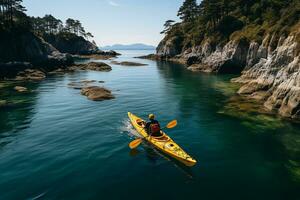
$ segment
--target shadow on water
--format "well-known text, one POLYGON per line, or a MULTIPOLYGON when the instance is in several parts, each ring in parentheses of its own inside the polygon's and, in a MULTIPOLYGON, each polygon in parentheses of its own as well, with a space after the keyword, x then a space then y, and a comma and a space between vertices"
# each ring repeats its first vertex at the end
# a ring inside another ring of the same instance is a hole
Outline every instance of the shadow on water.
POLYGON ((36 99, 38 94, 36 91, 40 85, 37 83, 30 83, 7 81, 2 81, 0 84, 0 99, 3 103, 0 107, 0 148, 1 148, 13 141, 15 137, 19 130, 27 129, 30 125, 32 117, 34 114, 33 110, 36 103, 36 99), (28 88, 30 92, 24 93, 20 93, 14 90, 14 86, 24 86, 28 88))
MULTIPOLYGON (((161 158, 165 159, 166 160, 176 168, 179 170, 189 178, 194 178, 194 174, 191 169, 191 168, 186 166, 173 158, 167 155, 162 153, 155 149, 149 144, 145 143, 143 143, 142 146, 145 154, 148 161, 153 164, 157 164, 161 158)), ((129 153, 130 156, 134 157, 142 153, 140 150, 136 149, 132 149, 129 153)))
MULTIPOLYGON (((201 151, 205 152, 207 143, 211 142, 215 147, 214 152, 209 152, 211 157, 215 153, 216 158, 222 160, 230 160, 234 159, 243 162, 252 162, 247 168, 241 164, 240 168, 245 168, 255 176, 258 172, 258 165, 262 169, 276 172, 278 177, 288 185, 292 182, 300 183, 300 124, 283 119, 265 110, 262 105, 258 102, 235 95, 240 85, 229 82, 232 76, 214 75, 209 75, 201 73, 194 73, 187 70, 181 65, 167 62, 157 62, 159 73, 166 86, 166 96, 175 95, 179 103, 180 117, 190 121, 186 126, 190 125, 194 130, 197 126, 204 127, 197 131, 202 135, 194 138, 199 141, 199 137, 206 142, 206 143, 194 141, 203 145, 201 151), (198 123, 191 123, 192 120, 198 123), (210 133, 210 135, 205 134, 210 133)), ((224 167, 232 165, 237 166, 232 160, 231 164, 223 163, 224 167)), ((268 178, 267 174, 260 174, 260 176, 268 178)), ((201 157, 202 161, 205 162, 206 157, 201 157)), ((235 174, 244 172, 236 170, 235 174)), ((290 195, 296 194, 296 191, 292 191, 290 195)), ((227 169, 230 173, 230 169, 223 168, 225 172, 227 169)))

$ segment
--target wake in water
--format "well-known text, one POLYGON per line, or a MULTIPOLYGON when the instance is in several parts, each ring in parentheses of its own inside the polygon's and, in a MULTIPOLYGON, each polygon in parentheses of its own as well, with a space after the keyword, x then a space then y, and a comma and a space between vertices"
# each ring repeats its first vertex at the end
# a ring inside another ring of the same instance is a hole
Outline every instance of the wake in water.
POLYGON ((122 123, 122 126, 120 127, 121 133, 124 133, 128 135, 131 139, 136 138, 141 138, 141 136, 139 134, 134 128, 131 123, 129 119, 126 120, 125 119, 122 123))
MULTIPOLYGON (((143 146, 146 154, 149 160, 150 159, 153 163, 153 160, 155 164, 158 158, 159 157, 163 158, 166 160, 178 169, 183 173, 190 179, 192 179, 194 175, 193 174, 191 171, 191 169, 179 163, 160 152, 155 148, 153 146, 146 143, 142 143, 141 145, 143 146)), ((121 127, 120 128, 122 134, 124 133, 128 135, 132 140, 137 138, 141 138, 141 137, 137 131, 135 130, 130 121, 131 120, 124 120, 121 127)), ((138 150, 134 149, 135 150, 131 150, 130 155, 133 156, 134 156, 140 153, 138 150)))

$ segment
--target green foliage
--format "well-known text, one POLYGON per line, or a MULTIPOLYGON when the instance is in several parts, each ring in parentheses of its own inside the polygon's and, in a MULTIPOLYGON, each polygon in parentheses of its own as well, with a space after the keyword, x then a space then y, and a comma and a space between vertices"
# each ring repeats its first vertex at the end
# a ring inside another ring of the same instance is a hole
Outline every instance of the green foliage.
POLYGON ((191 21, 195 19, 197 17, 198 11, 197 1, 195 0, 185 0, 183 4, 180 8, 177 15, 184 21, 191 21))
POLYGON ((164 25, 164 30, 160 33, 163 34, 168 34, 168 33, 172 27, 172 26, 175 21, 173 20, 167 20, 164 25))
MULTIPOLYGON (((21 5, 22 1, 23 0, 0 0, 0 29, 7 31, 11 30, 16 28, 15 23, 17 20, 20 26, 20 22, 24 21, 26 17, 27 16, 23 13, 27 10, 21 5)), ((22 27, 23 28, 29 28, 31 27, 27 24, 23 24, 22 27), (24 25, 28 25, 28 27, 24 27, 24 25)))
POLYGON ((24 12, 27 10, 21 4, 23 0, 0 0, 0 32, 13 32, 15 33, 32 31, 38 35, 43 37, 46 35, 56 35, 60 33, 71 33, 76 36, 82 36, 86 39, 94 38, 92 34, 88 32, 86 32, 80 21, 72 19, 66 19, 65 26, 61 20, 57 19, 51 15, 46 15, 43 17, 28 17, 24 12))
POLYGON ((300 18, 300 0, 202 0, 199 6, 194 0, 185 0, 183 4, 180 8, 178 14, 182 20, 182 22, 176 24, 176 28, 174 25, 166 32, 166 39, 174 37, 180 28, 180 37, 183 37, 181 46, 188 47, 198 45, 205 39, 208 39, 212 42, 220 44, 232 39, 236 40, 245 39, 261 42, 264 36, 268 33, 289 34, 291 31, 291 27, 298 23, 300 18))
POLYGON ((216 29, 223 35, 226 37, 228 37, 234 32, 243 28, 244 25, 243 22, 235 17, 229 15, 224 17, 219 21, 219 22, 216 29))
POLYGON ((69 18, 66 20, 65 25, 63 24, 61 20, 57 19, 51 15, 46 15, 42 18, 38 17, 32 17, 31 20, 33 25, 33 29, 35 33, 41 36, 49 35, 57 35, 61 33, 73 33, 71 34, 64 34, 69 36, 72 35, 82 36, 87 39, 91 38, 94 36, 90 33, 85 31, 85 30, 80 21, 69 18))

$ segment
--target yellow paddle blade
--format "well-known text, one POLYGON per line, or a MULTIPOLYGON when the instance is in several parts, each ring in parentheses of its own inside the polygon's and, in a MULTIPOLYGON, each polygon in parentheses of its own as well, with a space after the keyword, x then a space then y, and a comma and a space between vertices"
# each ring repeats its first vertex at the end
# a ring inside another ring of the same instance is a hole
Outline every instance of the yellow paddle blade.
POLYGON ((170 129, 175 127, 176 125, 177 127, 177 120, 172 120, 174 121, 169 122, 166 127, 170 129))
POLYGON ((139 146, 142 141, 141 137, 140 139, 137 139, 131 142, 130 143, 129 145, 130 149, 133 149, 139 146))

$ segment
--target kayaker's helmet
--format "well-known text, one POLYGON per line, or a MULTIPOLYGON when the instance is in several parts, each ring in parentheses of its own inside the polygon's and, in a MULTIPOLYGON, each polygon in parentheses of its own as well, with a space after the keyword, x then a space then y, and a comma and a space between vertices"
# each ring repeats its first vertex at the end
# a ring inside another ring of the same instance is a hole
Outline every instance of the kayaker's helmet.
POLYGON ((151 120, 154 120, 155 119, 155 115, 153 114, 149 114, 148 118, 151 120))

